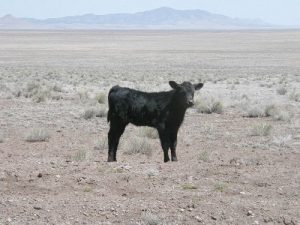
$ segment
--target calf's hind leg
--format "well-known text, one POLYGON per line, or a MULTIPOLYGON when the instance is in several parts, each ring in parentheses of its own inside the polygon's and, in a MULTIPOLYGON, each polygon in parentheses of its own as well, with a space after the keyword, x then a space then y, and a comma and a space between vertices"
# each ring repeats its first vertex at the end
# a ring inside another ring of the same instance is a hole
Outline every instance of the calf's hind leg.
POLYGON ((170 136, 170 142, 171 156, 171 160, 173 161, 177 161, 176 151, 177 141, 177 133, 172 133, 170 136))
POLYGON ((109 146, 108 153, 108 162, 110 162, 117 161, 116 156, 119 140, 124 131, 127 124, 122 123, 119 119, 112 119, 110 123, 110 129, 108 135, 108 148, 109 146))

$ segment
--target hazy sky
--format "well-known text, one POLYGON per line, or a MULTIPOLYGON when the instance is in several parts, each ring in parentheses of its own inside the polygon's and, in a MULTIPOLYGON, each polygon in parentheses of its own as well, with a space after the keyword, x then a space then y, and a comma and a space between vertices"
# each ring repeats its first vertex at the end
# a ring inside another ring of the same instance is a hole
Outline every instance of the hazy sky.
POLYGON ((178 9, 200 9, 209 11, 214 13, 218 13, 233 17, 247 18, 251 19, 255 18, 259 18, 267 22, 280 25, 300 25, 300 0, 0 0, 0 16, 11 14, 18 17, 47 18, 52 17, 59 17, 71 15, 79 15, 89 13, 98 14, 102 14, 126 12, 136 12, 166 6, 178 9))

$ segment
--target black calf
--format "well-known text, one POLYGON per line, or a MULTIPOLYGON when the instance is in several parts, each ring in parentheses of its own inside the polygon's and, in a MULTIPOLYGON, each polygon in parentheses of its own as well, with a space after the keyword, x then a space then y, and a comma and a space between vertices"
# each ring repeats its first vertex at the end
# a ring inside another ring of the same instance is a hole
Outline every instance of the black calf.
POLYGON ((193 99, 195 90, 199 90, 203 87, 203 83, 194 84, 194 85, 189 82, 184 82, 180 85, 173 81, 168 82, 173 89, 173 90, 166 92, 147 93, 132 89, 115 86, 110 89, 108 97, 109 107, 107 118, 108 122, 110 122, 110 129, 108 135, 108 142, 109 146, 108 155, 108 162, 116 161, 116 156, 119 140, 129 122, 138 126, 147 126, 156 128, 158 131, 161 144, 164 154, 164 162, 170 161, 169 160, 168 150, 171 149, 171 161, 177 161, 176 151, 177 139, 177 134, 180 126, 183 121, 186 109, 194 104, 193 99))

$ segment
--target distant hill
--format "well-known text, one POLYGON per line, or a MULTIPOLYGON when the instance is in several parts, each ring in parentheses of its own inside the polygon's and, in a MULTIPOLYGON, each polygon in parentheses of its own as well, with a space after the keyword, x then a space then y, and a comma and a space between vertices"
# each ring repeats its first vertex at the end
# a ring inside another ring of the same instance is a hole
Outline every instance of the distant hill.
POLYGON ((0 29, 214 29, 256 29, 271 28, 272 26, 260 20, 256 20, 232 18, 224 15, 216 14, 201 10, 177 10, 167 7, 163 7, 157 9, 129 14, 130 13, 99 15, 89 14, 78 16, 72 16, 57 18, 51 18, 42 20, 27 18, 18 18, 8 15, 0 18, 0 29))

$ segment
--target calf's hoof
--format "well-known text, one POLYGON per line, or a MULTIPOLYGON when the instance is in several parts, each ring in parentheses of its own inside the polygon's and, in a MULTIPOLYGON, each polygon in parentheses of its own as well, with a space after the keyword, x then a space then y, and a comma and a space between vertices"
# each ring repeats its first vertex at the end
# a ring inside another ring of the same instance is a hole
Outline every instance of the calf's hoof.
POLYGON ((111 158, 109 157, 107 161, 108 162, 116 162, 117 160, 113 158, 111 158))
POLYGON ((170 159, 164 159, 164 161, 165 163, 170 161, 170 159))

